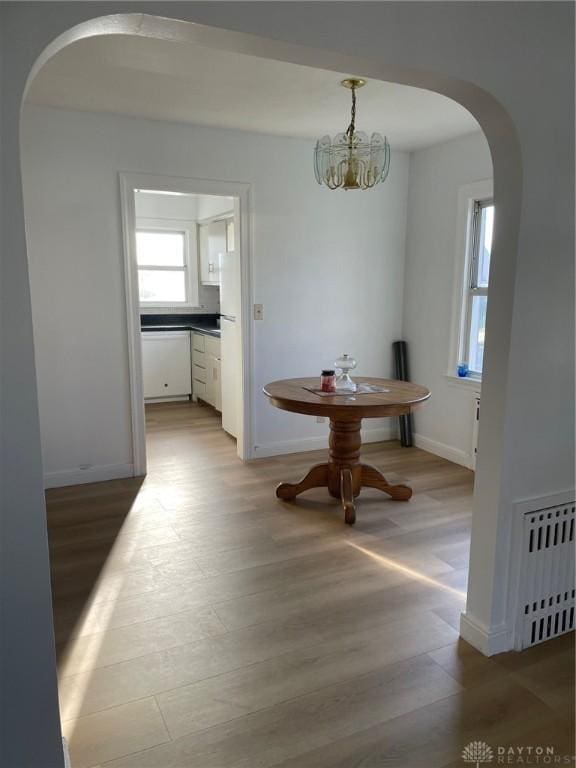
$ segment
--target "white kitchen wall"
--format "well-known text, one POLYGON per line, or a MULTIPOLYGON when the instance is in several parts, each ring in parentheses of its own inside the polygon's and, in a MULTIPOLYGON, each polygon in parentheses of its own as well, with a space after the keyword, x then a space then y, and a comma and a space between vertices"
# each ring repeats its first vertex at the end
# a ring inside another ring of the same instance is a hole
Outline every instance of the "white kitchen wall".
POLYGON ((190 220, 195 221, 198 217, 198 203, 196 195, 186 194, 177 195, 146 191, 135 191, 135 212, 137 217, 165 219, 169 219, 190 220))
POLYGON ((221 196, 203 195, 198 195, 197 200, 198 220, 211 218, 232 211, 234 206, 233 198, 221 196))
POLYGON ((423 448, 468 466, 471 462, 474 391, 467 385, 447 377, 452 313, 454 263, 456 256, 456 232, 458 191, 461 186, 492 177, 492 164, 486 139, 481 132, 412 153, 410 165, 403 324, 403 334, 409 345, 411 379, 432 389, 432 398, 428 405, 414 414, 415 442, 423 448))
MULTIPOLYGON (((176 195, 156 193, 148 191, 136 191, 135 196, 135 210, 136 218, 145 218, 192 221, 194 222, 203 217, 199 214, 202 198, 195 195, 176 195)), ((151 307, 140 307, 141 314, 218 314, 220 309, 219 287, 203 285, 199 282, 198 288, 199 306, 194 308, 170 307, 155 308, 151 307)), ((221 197, 212 198, 229 208, 232 204, 231 198, 221 197)))
MULTIPOLYGON (((264 305, 264 320, 254 324, 255 353, 252 380, 254 435, 257 455, 323 445, 327 427, 308 417, 284 413, 272 408, 261 393, 262 385, 277 378, 317 374, 345 350, 359 359, 358 374, 391 375, 391 344, 401 333, 409 156, 395 152, 388 181, 379 188, 361 193, 328 190, 317 185, 313 178, 312 142, 106 115, 27 106, 23 113, 22 155, 44 470, 51 485, 129 473, 132 456, 118 171, 130 171, 249 182, 252 186, 253 266, 254 301, 264 305)), ((389 435, 381 422, 369 424, 374 439, 389 435)))

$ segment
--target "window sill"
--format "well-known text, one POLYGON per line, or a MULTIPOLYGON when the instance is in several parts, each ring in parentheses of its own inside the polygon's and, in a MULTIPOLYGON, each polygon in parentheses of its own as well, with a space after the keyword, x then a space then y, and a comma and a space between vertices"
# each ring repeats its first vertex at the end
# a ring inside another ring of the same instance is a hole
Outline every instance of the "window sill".
POLYGON ((449 373, 445 374, 448 385, 471 390, 480 394, 481 390, 482 382, 481 378, 468 376, 469 377, 460 377, 454 374, 449 373))
POLYGON ((158 302, 140 302, 139 305, 141 309, 172 309, 176 311, 181 309, 185 310, 190 309, 204 309, 202 305, 190 303, 176 303, 164 302, 166 303, 158 302))

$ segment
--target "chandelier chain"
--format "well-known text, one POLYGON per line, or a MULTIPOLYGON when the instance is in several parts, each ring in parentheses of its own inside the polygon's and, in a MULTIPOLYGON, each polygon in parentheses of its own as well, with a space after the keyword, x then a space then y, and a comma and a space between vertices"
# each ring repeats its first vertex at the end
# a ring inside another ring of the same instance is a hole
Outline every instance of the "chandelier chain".
POLYGON ((352 94, 351 120, 346 132, 350 140, 353 138, 355 130, 356 108, 356 87, 352 86, 351 90, 352 94))

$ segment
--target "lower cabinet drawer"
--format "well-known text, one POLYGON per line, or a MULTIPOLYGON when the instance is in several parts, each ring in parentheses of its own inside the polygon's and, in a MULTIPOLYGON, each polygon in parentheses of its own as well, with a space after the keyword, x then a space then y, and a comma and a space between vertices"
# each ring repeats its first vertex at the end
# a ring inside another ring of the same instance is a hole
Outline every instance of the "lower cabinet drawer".
POLYGON ((206 383, 206 369, 194 363, 193 368, 192 376, 195 381, 197 380, 206 383))
POLYGON ((193 350, 203 353, 206 347, 206 336, 203 334, 193 333, 193 350))
POLYGON ((205 340, 205 349, 206 355, 211 356, 215 358, 220 358, 220 354, 221 342, 219 338, 207 336, 205 340))
POLYGON ((193 393, 194 397, 199 397, 205 400, 206 394, 206 385, 205 381, 197 380, 199 379, 193 379, 193 393))
POLYGON ((205 367, 206 356, 205 352, 194 349, 192 355, 192 359, 193 363, 197 364, 203 367, 205 367))

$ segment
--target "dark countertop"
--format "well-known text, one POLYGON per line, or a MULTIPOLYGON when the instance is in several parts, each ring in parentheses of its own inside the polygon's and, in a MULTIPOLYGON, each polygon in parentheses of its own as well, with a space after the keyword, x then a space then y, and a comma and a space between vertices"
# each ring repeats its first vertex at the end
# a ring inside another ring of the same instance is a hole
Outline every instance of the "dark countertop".
POLYGON ((219 338, 221 334, 218 324, 219 320, 219 315, 169 314, 150 314, 146 315, 141 315, 141 328, 142 332, 160 332, 189 330, 219 338))
POLYGON ((169 324, 167 325, 147 325, 141 327, 142 332, 156 332, 177 331, 190 330, 207 335, 218 337, 222 336, 219 328, 204 326, 200 326, 192 324, 169 324))

